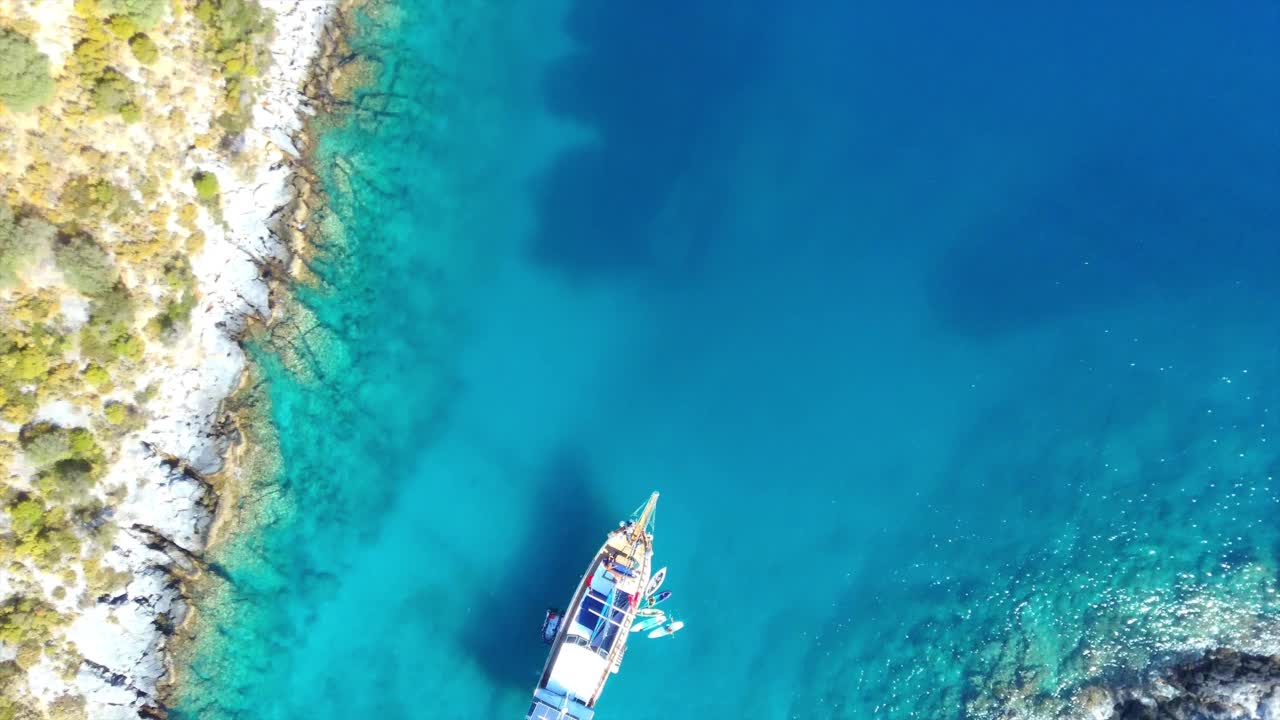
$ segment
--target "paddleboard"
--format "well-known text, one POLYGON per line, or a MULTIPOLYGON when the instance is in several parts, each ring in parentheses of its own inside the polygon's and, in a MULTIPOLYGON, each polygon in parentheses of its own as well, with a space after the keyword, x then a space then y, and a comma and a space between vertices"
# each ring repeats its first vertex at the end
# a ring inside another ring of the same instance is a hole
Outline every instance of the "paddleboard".
POLYGON ((647 602, 647 607, 653 607, 669 598, 672 594, 671 591, 663 591, 663 592, 648 597, 647 602))
POLYGON ((658 614, 660 615, 639 618, 633 624, 630 630, 632 632, 640 632, 654 629, 660 626, 666 622, 666 617, 662 614, 658 614))
POLYGON ((650 607, 638 609, 635 613, 637 617, 652 617, 665 614, 662 610, 650 607))
POLYGON ((682 629, 685 624, 681 621, 675 621, 666 624, 650 632, 647 637, 653 639, 672 635, 682 629))
POLYGON ((651 596, 658 591, 665 579, 667 571, 667 567, 663 567, 652 576, 643 595, 647 597, 651 596))

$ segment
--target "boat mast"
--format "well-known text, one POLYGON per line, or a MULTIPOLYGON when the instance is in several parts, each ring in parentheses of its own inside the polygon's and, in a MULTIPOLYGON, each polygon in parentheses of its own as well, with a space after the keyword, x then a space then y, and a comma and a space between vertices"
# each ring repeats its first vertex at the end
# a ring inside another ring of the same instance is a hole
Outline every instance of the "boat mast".
POLYGON ((660 494, 655 491, 651 495, 633 528, 629 538, 633 545, 639 542, 643 536, 650 521, 658 499, 660 494))

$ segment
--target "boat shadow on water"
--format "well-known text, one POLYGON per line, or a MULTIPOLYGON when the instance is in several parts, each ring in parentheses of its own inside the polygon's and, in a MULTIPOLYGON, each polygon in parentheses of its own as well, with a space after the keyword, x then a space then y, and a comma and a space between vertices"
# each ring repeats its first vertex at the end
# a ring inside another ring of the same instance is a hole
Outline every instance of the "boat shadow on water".
POLYGON ((515 688, 525 694, 541 672, 547 649, 538 635, 547 605, 562 607, 581 578, 587 562, 603 539, 603 534, 618 521, 603 502, 589 467, 578 453, 563 450, 552 457, 536 480, 536 489, 525 528, 512 533, 513 540, 501 578, 479 602, 477 618, 470 645, 476 660, 500 691, 515 688))

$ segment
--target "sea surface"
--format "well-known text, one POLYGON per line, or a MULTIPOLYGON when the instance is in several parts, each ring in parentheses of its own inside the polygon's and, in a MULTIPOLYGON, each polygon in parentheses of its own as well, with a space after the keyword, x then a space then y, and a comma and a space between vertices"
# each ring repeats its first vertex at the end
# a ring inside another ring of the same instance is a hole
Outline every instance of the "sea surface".
POLYGON ((521 718, 545 655, 538 631, 545 607, 564 604, 602 535, 658 489, 657 564, 669 566, 667 607, 688 625, 669 641, 635 640, 597 708, 598 719, 1051 717, 1081 709, 1077 694, 1090 685, 1136 683, 1181 657, 1219 646, 1280 653, 1280 38, 1280 7, 1273 2, 1003 3, 518 0, 503 3, 398 0, 361 19, 354 45, 377 63, 354 112, 330 119, 315 159, 333 203, 319 218, 317 280, 295 289, 297 312, 282 330, 254 341, 279 462, 244 499, 257 515, 212 558, 227 580, 205 598, 175 712, 181 718, 521 718))

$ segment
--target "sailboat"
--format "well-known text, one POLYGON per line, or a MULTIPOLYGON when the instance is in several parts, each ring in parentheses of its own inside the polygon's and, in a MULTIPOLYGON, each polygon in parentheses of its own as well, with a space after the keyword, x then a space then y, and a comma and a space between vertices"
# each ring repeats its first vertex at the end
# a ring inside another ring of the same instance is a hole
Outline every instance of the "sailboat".
POLYGON ((609 676, 619 671, 631 627, 642 599, 652 593, 653 519, 659 493, 653 492, 641 509, 611 532, 590 562, 565 612, 561 614, 551 609, 543 626, 543 638, 551 647, 525 720, 592 720, 595 706, 609 676))

